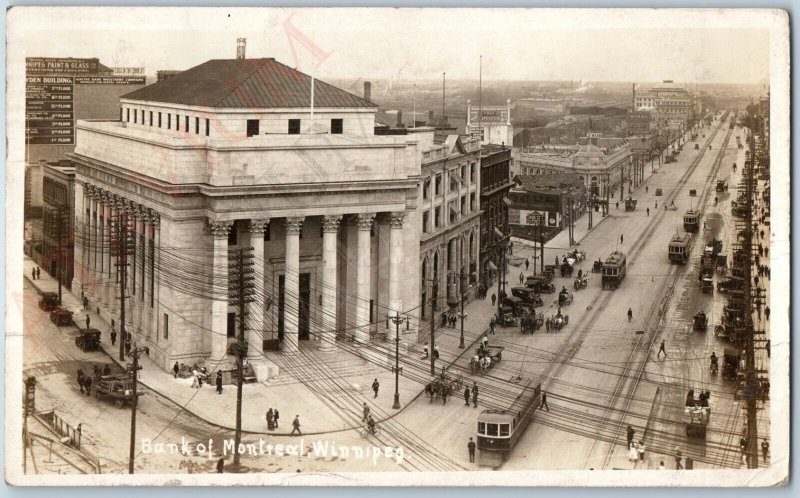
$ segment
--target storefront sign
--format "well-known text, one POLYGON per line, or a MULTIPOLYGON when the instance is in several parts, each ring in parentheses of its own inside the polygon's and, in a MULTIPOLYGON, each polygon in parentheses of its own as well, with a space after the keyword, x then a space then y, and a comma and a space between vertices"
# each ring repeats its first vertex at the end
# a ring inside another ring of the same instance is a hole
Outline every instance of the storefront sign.
POLYGON ((58 74, 93 74, 98 72, 99 59, 50 58, 30 57, 26 59, 26 75, 45 74, 51 75, 58 74))
POLYGON ((31 144, 60 144, 69 145, 74 143, 74 78, 66 76, 35 76, 28 75, 26 79, 26 143, 31 144))

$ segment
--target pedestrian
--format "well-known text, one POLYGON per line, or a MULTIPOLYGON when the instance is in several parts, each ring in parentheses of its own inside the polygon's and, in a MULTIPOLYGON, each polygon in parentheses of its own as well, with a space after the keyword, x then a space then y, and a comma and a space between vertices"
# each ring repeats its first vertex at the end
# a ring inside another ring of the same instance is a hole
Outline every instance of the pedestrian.
MULTIPOLYGON (((36 278, 37 280, 41 279, 41 272, 40 267, 37 266, 36 269, 36 278)), ((762 232, 762 238, 763 236, 763 230, 762 232)))
POLYGON ((618 201, 614 204, 616 205, 616 209, 619 209, 619 203, 618 201))
POLYGON ((90 325, 90 317, 87 313, 86 317, 86 321, 85 319, 86 325, 86 330, 89 331, 90 325))
POLYGON ((446 404, 448 394, 450 393, 449 387, 447 388, 442 389, 441 395, 442 397, 443 405, 446 404))
POLYGON ((675 454, 676 470, 681 470, 683 469, 682 462, 682 453, 678 447, 676 447, 675 454))
POLYGON ((192 381, 191 388, 195 389, 199 389, 200 388, 200 384, 197 372, 194 372, 192 376, 192 381))
POLYGON ((770 311, 770 310, 769 306, 766 306, 764 312, 766 320, 769 321, 770 311))
POLYGON ((464 392, 465 406, 469 406, 470 404, 470 391, 469 386, 466 386, 464 392))
POLYGON ((89 396, 91 395, 91 388, 93 381, 91 376, 85 376, 84 383, 84 387, 86 395, 89 396))
POLYGON ((527 272, 529 269, 530 262, 528 258, 526 258, 525 263, 525 267, 527 272))
POLYGON ((549 413, 549 407, 547 403, 547 396, 546 392, 542 392, 542 397, 540 407, 540 409, 546 409, 549 413))
POLYGON ((294 435, 296 431, 299 435, 302 435, 302 432, 300 430, 300 426, 299 415, 296 415, 295 419, 293 421, 292 426, 293 424, 293 429, 290 435, 294 435))
POLYGON ((126 355, 130 355, 131 347, 132 346, 130 337, 128 335, 125 340, 125 347, 124 345, 126 355))
POLYGON ((760 230, 760 238, 763 239, 764 237, 764 230, 762 230, 764 229, 760 230))
POLYGON ((623 244, 624 240, 624 234, 621 234, 620 237, 620 244, 623 244))
POLYGON ((759 256, 763 256, 763 246, 760 242, 758 245, 758 250, 759 256))
POLYGON ((174 378, 177 378, 178 373, 180 369, 178 362, 176 361, 173 367, 174 378))
POLYGON ((519 282, 521 286, 524 282, 525 278, 523 273, 521 272, 519 276, 519 282))
POLYGON ((666 468, 664 462, 665 461, 660 461, 658 468, 658 470, 666 470, 666 468))
POLYGON ((217 473, 223 473, 224 469, 224 457, 220 457, 218 461, 217 462, 216 467, 217 473))
POLYGON ((370 409, 366 402, 364 402, 362 411, 363 415, 362 417, 362 421, 366 421, 369 417, 370 411, 370 409))
POLYGON ((754 283, 757 288, 759 282, 759 278, 758 276, 754 276, 754 283))
POLYGON ((111 369, 109 364, 106 364, 103 369, 103 375, 107 376, 110 375, 111 371, 111 369))
POLYGON ((276 408, 273 413, 274 425, 275 429, 279 427, 279 412, 276 408))
POLYGON ((477 406, 478 394, 478 388, 477 383, 473 383, 472 392, 472 396, 473 404, 476 409, 477 406))
POLYGON ((648 193, 649 189, 648 185, 647 187, 646 185, 646 193, 648 193))
POLYGON ((768 440, 764 439, 761 444, 762 454, 762 458, 765 462, 766 460, 768 455, 769 449, 769 445, 768 440))
POLYGON ((84 375, 82 370, 78 368, 77 373, 77 381, 79 385, 80 391, 82 393, 84 393, 84 375))
POLYGON ((639 460, 643 462, 644 462, 645 449, 645 445, 643 441, 641 439, 637 448, 639 456, 639 460))
POLYGON ((656 210, 658 207, 658 203, 659 202, 655 201, 655 206, 654 206, 656 210))
POLYGON ((476 445, 471 436, 469 439, 468 445, 469 459, 470 463, 474 463, 475 461, 475 455, 476 445))
POLYGON ((657 357, 660 358, 660 356, 663 352, 665 359, 667 356, 667 354, 665 350, 665 340, 662 339, 659 349, 657 357))
POLYGON ((223 388, 223 384, 222 373, 218 370, 216 377, 216 389, 219 395, 220 393, 221 395, 223 388))
POLYGON ((496 318, 497 317, 493 316, 492 317, 490 320, 490 334, 494 335, 495 333, 496 322, 496 318))
POLYGON ((273 412, 272 408, 269 408, 266 413, 265 418, 267 422, 268 428, 268 430, 273 430, 274 428, 273 416, 273 412))
POLYGON ((380 385, 377 378, 375 378, 373 383, 372 384, 372 389, 374 392, 374 398, 377 398, 379 390, 380 385))
POLYGON ((493 293, 491 297, 492 305, 493 306, 495 305, 497 297, 495 293, 493 293))
POLYGON ((423 351, 424 355, 422 358, 423 359, 428 359, 429 357, 429 349, 428 342, 426 342, 423 347, 423 351))
POLYGON ((630 448, 633 444, 634 437, 636 432, 632 427, 631 425, 628 425, 627 430, 627 437, 628 447, 630 448))
POLYGON ((117 334, 115 330, 113 324, 111 329, 110 336, 112 344, 112 346, 114 346, 117 338, 117 334))
POLYGON ((646 211, 647 213, 647 215, 649 218, 650 210, 648 207, 646 211))
POLYGON ((484 348, 487 348, 488 346, 488 339, 487 335, 484 335, 482 339, 482 343, 484 348))
POLYGON ((36 280, 36 272, 35 268, 32 267, 32 280, 36 280))
POLYGON ((627 315, 629 322, 631 321, 633 317, 633 313, 631 308, 629 307, 627 314, 627 315))
POLYGON ((767 257, 769 256, 769 248, 768 246, 764 248, 764 256, 767 257))
POLYGON ((633 443, 629 446, 628 453, 628 457, 629 461, 634 462, 636 462, 638 458, 638 451, 635 443, 633 443))
POLYGON ((88 309, 89 302, 88 297, 84 296, 83 301, 83 306, 84 310, 88 309))

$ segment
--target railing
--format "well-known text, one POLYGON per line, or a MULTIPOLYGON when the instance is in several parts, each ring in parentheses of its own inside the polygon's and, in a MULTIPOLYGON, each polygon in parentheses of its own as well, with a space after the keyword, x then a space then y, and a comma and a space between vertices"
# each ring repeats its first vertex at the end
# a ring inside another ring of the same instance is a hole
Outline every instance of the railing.
POLYGON ((65 438, 69 438, 68 444, 76 449, 81 450, 81 431, 73 427, 58 416, 53 409, 49 412, 39 413, 36 416, 45 424, 52 429, 58 434, 65 438))

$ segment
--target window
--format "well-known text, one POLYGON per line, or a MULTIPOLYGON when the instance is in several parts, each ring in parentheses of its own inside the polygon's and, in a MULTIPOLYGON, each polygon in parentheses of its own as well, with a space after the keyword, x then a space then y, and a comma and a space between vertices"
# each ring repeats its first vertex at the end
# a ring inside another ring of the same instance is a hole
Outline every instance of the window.
POLYGON ((477 200, 476 194, 477 193, 473 192, 470 195, 470 211, 475 211, 478 209, 476 200, 477 200))
POLYGON ((486 425, 485 422, 478 422, 478 434, 485 434, 486 429, 486 425))
POLYGON ((442 176, 441 174, 437 174, 435 178, 435 195, 440 195, 441 193, 442 176))
POLYGON ((430 191, 431 183, 430 179, 426 179, 423 185, 423 199, 428 199, 430 195, 430 191))
POLYGON ((167 313, 163 313, 163 338, 165 339, 169 339, 169 317, 167 313))
POLYGON ((259 135, 259 120, 247 120, 247 137, 250 137, 259 135))
POLYGON ((331 119, 331 134, 342 134, 343 132, 343 119, 331 119))
POLYGON ((208 118, 206 118, 205 121, 205 136, 209 136, 210 128, 210 122, 208 118))
POLYGON ((184 120, 185 122, 184 130, 187 134, 189 131, 189 116, 187 115, 184 120))
POLYGON ((502 437, 508 437, 510 434, 510 428, 509 424, 500 424, 499 427, 499 436, 502 437))
POLYGON ((470 183, 476 183, 477 179, 476 170, 476 163, 472 162, 470 166, 470 183))
POLYGON ((488 423, 487 426, 486 435, 491 436, 498 436, 498 424, 496 424, 488 423))
POLYGON ((448 171, 448 175, 450 180, 450 191, 452 192, 457 190, 458 188, 458 181, 456 175, 456 169, 452 169, 448 171))
POLYGON ((435 209, 434 223, 435 223, 434 227, 438 229, 441 225, 441 206, 437 206, 435 209))
POLYGON ((462 216, 466 214, 466 207, 467 209, 466 202, 467 197, 466 195, 462 195, 460 201, 460 212, 462 216))
POLYGON ((370 322, 371 324, 374 323, 374 300, 372 299, 370 299, 369 310, 370 318, 370 322))
POLYGON ((135 109, 134 111, 134 123, 137 124, 138 124, 138 113, 135 109))
POLYGON ((195 117, 195 134, 200 134, 200 130, 199 117, 195 117))
POLYGON ((143 110, 141 110, 141 124, 144 125, 145 123, 145 111, 143 110))
POLYGON ((124 108, 120 107, 120 121, 124 120, 123 119, 123 109, 124 108))
POLYGON ((153 111, 149 111, 149 126, 153 126, 153 111))
POLYGON ((161 128, 162 126, 162 113, 160 112, 158 112, 158 127, 161 128))
POLYGON ((467 167, 468 166, 464 165, 462 166, 461 167, 461 180, 463 183, 467 183, 467 167))
POLYGON ((430 221, 430 212, 426 210, 423 214, 423 233, 429 233, 430 231, 429 223, 430 221))
POLYGON ((300 134, 300 119, 289 119, 288 122, 288 134, 300 134))
POLYGON ((167 128, 170 129, 171 129, 171 114, 168 113, 167 116, 167 128))

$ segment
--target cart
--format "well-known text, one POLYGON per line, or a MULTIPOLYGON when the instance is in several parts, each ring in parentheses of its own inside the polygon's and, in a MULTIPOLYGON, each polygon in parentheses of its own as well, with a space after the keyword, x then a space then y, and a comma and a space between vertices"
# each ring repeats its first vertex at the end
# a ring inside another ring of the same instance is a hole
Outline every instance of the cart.
MULTIPOLYGON (((133 381, 130 374, 117 374, 113 375, 101 376, 95 378, 92 385, 96 399, 111 399, 117 408, 122 408, 126 404, 130 404, 133 399, 133 381)), ((141 396, 145 394, 140 392, 136 395, 141 396)))
POLYGON ((562 290, 559 294, 558 302, 560 306, 568 305, 572 303, 574 298, 573 293, 568 290, 562 290))
POLYGON ((691 437, 706 438, 706 430, 710 419, 711 409, 710 407, 694 406, 684 406, 684 422, 687 436, 691 437))
POLYGON ((689 195, 694 197, 695 196, 697 195, 697 190, 695 189, 690 189, 689 191, 689 195))
POLYGON ((694 315, 693 320, 693 330, 698 331, 707 331, 707 325, 708 321, 707 316, 704 312, 701 311, 694 315))
POLYGON ((712 293, 713 295, 714 290, 714 286, 713 279, 710 277, 703 277, 701 283, 701 288, 703 293, 712 293))
POLYGON ((488 346, 484 348, 483 347, 475 349, 475 355, 470 360, 469 366, 472 373, 479 372, 484 373, 492 368, 501 361, 504 347, 500 346, 488 346))
POLYGON ((582 289, 587 288, 588 284, 588 277, 587 275, 583 275, 580 277, 576 277, 574 281, 574 290, 578 290, 582 289))
POLYGON ((39 308, 46 312, 50 312, 54 310, 58 307, 58 294, 54 292, 43 292, 40 299, 38 304, 39 308))
POLYGON ((545 319, 546 328, 548 331, 552 330, 557 331, 567 325, 569 320, 569 316, 565 315, 555 314, 545 319))
POLYGON ((69 325, 72 321, 73 312, 70 311, 63 308, 58 308, 50 311, 50 320, 58 326, 69 325))
POLYGON ((87 330, 82 330, 79 336, 75 338, 75 342, 76 346, 86 352, 91 351, 95 351, 99 349, 101 335, 101 331, 94 329, 87 330))
POLYGON ((634 211, 636 208, 637 202, 638 201, 630 197, 625 200, 625 210, 628 211, 634 211))
POLYGON ((724 380, 736 380, 737 372, 741 358, 738 350, 731 348, 725 348, 723 355, 723 366, 722 375, 724 380))
POLYGON ((573 265, 575 260, 571 258, 565 258, 562 262, 560 266, 560 271, 561 277, 572 277, 573 271, 573 265))

